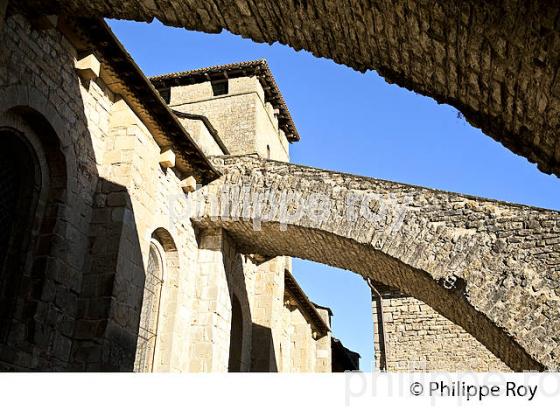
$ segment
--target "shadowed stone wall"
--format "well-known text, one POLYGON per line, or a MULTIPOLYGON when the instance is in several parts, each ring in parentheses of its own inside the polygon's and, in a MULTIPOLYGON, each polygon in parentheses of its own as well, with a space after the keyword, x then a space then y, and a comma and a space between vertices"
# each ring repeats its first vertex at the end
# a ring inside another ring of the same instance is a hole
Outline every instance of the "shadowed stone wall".
POLYGON ((43 198, 42 213, 37 213, 38 226, 32 228, 34 239, 29 247, 29 264, 24 267, 20 286, 10 290, 18 296, 19 313, 15 314, 7 338, 0 343, 0 370, 48 370, 113 371, 132 370, 133 366, 144 282, 144 269, 152 234, 160 227, 170 234, 163 246, 177 255, 167 257, 168 267, 162 294, 163 313, 160 318, 161 348, 156 352, 154 370, 184 371, 191 369, 193 350, 189 348, 196 336, 189 334, 196 291, 195 280, 199 248, 191 224, 171 226, 169 200, 179 211, 186 201, 178 176, 170 170, 166 173, 159 164, 160 149, 153 136, 123 98, 113 92, 102 78, 82 79, 75 69, 76 57, 80 50, 57 29, 33 26, 28 19, 18 15, 7 17, 0 32, 2 62, 0 69, 0 128, 14 130, 31 143, 38 155, 45 186, 40 190, 50 194, 43 198))
MULTIPOLYGON (((105 59, 113 40, 109 37, 103 41, 104 50, 96 49, 89 34, 103 32, 103 25, 89 25, 85 33, 69 19, 62 22, 9 15, 0 27, 0 133, 2 149, 7 146, 4 138, 19 138, 35 164, 19 160, 16 168, 1 164, 0 189, 12 190, 11 168, 38 170, 36 179, 26 180, 38 197, 35 208, 29 210, 30 227, 16 226, 17 238, 24 237, 20 252, 13 251, 18 263, 4 264, 4 252, 0 267, 2 315, 0 322, 0 371, 133 371, 228 371, 229 348, 232 342, 232 298, 239 300, 241 316, 239 371, 252 371, 255 357, 267 355, 267 370, 277 371, 280 359, 280 343, 289 343, 283 332, 283 272, 290 267, 289 257, 257 262, 238 252, 236 242, 223 230, 198 230, 184 215, 189 204, 181 182, 186 176, 177 165, 182 156, 192 160, 192 152, 178 150, 175 167, 162 164, 160 154, 170 146, 155 135, 153 126, 165 107, 160 100, 138 109, 146 101, 131 94, 130 79, 140 74, 131 69, 121 76, 115 66, 126 60, 123 50, 116 62, 105 59), (155 242, 161 250, 161 274, 155 284, 146 285, 150 246, 155 242), (147 336, 156 338, 145 345, 141 366, 135 366, 140 324, 147 336), (89 66, 87 77, 79 63, 84 55, 102 67, 89 66), (145 306, 147 287, 155 297, 145 306), (12 304, 5 309, 7 293, 12 304)), ((301 340, 315 346, 313 336, 305 334, 301 340)), ((298 371, 287 361, 283 367, 284 371, 298 371)), ((316 362, 313 349, 306 360, 316 362)), ((135 92, 147 91, 138 85, 135 92)), ((151 89, 146 78, 143 87, 151 89)), ((2 226, 8 226, 2 213, 2 226)), ((8 240, 15 238, 9 231, 8 240)))
POLYGON ((339 173, 250 157, 221 157, 213 162, 225 175, 198 193, 199 208, 195 217, 200 225, 220 225, 236 240, 239 251, 270 256, 289 255, 347 269, 398 289, 424 302, 463 328, 514 370, 556 368, 559 363, 558 350, 560 299, 560 214, 556 212, 339 173))
POLYGON ((27 262, 21 266, 19 283, 8 291, 17 297, 17 308, 10 318, 11 325, 6 338, 0 344, 0 370, 67 369, 71 361, 72 345, 76 322, 79 315, 79 294, 83 278, 84 260, 88 252, 88 237, 94 192, 98 181, 98 174, 95 165, 99 147, 107 137, 107 129, 102 124, 107 124, 109 96, 102 84, 93 83, 87 90, 83 87, 74 71, 74 48, 58 31, 37 31, 22 17, 8 17, 0 26, 0 128, 13 131, 31 146, 38 158, 37 165, 41 171, 41 197, 27 245, 27 262), (95 118, 100 126, 91 128, 87 125, 95 118), (96 148, 92 143, 93 137, 99 143, 96 148))
POLYGON ((513 151, 536 163, 543 172, 560 175, 560 140, 558 136, 560 105, 560 10, 554 2, 534 0, 465 1, 359 0, 346 1, 324 0, 257 1, 247 0, 225 1, 151 1, 135 0, 124 2, 117 0, 57 0, 53 1, 26 0, 16 3, 28 6, 33 12, 62 13, 83 16, 100 16, 146 21, 156 18, 166 24, 212 33, 225 29, 258 42, 281 42, 298 50, 303 49, 361 71, 374 69, 387 80, 455 107, 461 111, 469 122, 513 151))

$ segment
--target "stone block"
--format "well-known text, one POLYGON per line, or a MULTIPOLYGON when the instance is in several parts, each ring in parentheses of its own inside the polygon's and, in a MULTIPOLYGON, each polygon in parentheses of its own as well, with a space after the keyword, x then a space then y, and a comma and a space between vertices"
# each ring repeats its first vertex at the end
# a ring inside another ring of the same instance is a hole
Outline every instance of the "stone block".
POLYGON ((181 187, 183 191, 187 193, 191 193, 195 191, 197 187, 197 183, 195 178, 193 176, 189 176, 181 181, 181 187))
POLYGON ((97 57, 93 53, 85 56, 76 60, 75 64, 75 68, 77 72, 80 77, 86 80, 91 80, 99 77, 101 68, 101 64, 97 57))
POLYGON ((159 160, 159 164, 164 168, 170 168, 175 167, 176 159, 175 153, 170 149, 166 149, 160 153, 159 160))

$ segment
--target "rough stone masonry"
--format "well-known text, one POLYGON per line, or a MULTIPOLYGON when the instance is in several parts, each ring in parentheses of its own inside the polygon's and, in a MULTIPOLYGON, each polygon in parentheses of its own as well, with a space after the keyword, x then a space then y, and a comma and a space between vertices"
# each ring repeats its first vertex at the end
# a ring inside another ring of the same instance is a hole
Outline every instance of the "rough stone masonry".
POLYGON ((225 175, 196 193, 197 213, 193 216, 201 226, 221 226, 235 239, 241 252, 271 256, 286 255, 314 261, 349 270, 396 288, 426 303, 470 333, 514 370, 558 368, 560 336, 560 213, 557 212, 322 170, 247 156, 214 158, 214 165, 225 175))
POLYGON ((469 122, 516 153, 536 163, 543 172, 560 175, 560 141, 558 134, 560 107, 560 9, 556 3, 539 0, 459 1, 427 0, 423 1, 401 0, 321 0, 259 1, 245 0, 227 1, 133 0, 124 2, 119 0, 55 0, 51 1, 23 0, 14 3, 33 12, 82 16, 99 16, 146 21, 156 18, 165 24, 214 33, 225 29, 258 42, 278 42, 312 52, 315 56, 326 57, 361 71, 374 69, 388 81, 433 98, 440 103, 446 103, 458 108, 469 122))
MULTIPOLYGON (((160 351, 153 354, 152 370, 224 371, 227 367, 232 323, 241 323, 237 369, 254 369, 251 347, 274 336, 272 305, 283 309, 282 272, 291 267, 274 255, 292 255, 342 267, 397 288, 426 303, 464 329, 515 370, 558 368, 558 285, 560 240, 558 213, 248 157, 217 157, 212 165, 101 20, 55 18, 15 14, 12 2, 1 25, 0 104, 1 142, 26 141, 0 150, 5 155, 14 150, 10 174, 26 177, 28 215, 19 215, 28 239, 11 241, 18 246, 8 256, 28 261, 15 271, 22 280, 17 292, 2 292, 1 300, 15 307, 0 326, 0 368, 15 370, 133 370, 140 326, 144 324, 143 296, 149 276, 161 281, 164 275, 149 262, 154 248, 171 279, 159 284, 163 301, 158 331, 160 351), (226 176, 188 197, 203 206, 193 225, 187 216, 171 223, 188 205, 184 182, 193 178, 205 185, 217 177, 220 169, 226 176), (239 301, 242 320, 232 320, 234 299, 239 301), (251 324, 261 325, 261 338, 252 337, 251 324), (277 291, 272 296, 262 278, 269 278, 277 291)), ((293 353, 311 358, 320 350, 309 327, 305 337, 311 344, 293 353)), ((283 371, 292 366, 290 356, 281 344, 269 344, 284 360, 277 362, 283 371)), ((273 144, 260 150, 276 158, 273 144)))
MULTIPOLYGON (((292 268, 288 257, 257 261, 237 251, 236 244, 224 230, 198 230, 188 219, 172 223, 172 214, 186 207, 192 179, 204 184, 219 175, 102 20, 76 22, 70 18, 36 18, 13 14, 3 20, 0 32, 0 289, 0 371, 136 371, 149 372, 301 371, 330 372, 335 366, 331 351, 330 317, 325 308, 314 306, 292 278, 287 296, 285 282, 292 268)), ((253 97, 254 115, 229 115, 230 121, 250 127, 259 119, 256 109, 260 107, 266 121, 270 109, 261 98, 253 97)), ((250 133, 258 142, 270 145, 273 157, 280 157, 282 146, 272 145, 272 138, 279 138, 277 122, 270 122, 269 132, 250 133)), ((263 96, 260 82, 239 78, 237 86, 263 96)), ((235 95, 220 96, 223 111, 235 112, 235 95)))

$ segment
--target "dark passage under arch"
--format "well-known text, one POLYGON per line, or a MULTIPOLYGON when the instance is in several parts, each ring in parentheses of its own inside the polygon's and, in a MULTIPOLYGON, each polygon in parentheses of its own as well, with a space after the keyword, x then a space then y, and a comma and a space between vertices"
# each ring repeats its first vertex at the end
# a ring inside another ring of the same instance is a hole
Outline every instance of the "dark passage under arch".
POLYGON ((231 328, 230 339, 229 357, 228 368, 228 372, 241 372, 241 364, 243 340, 243 318, 241 306, 238 298, 233 294, 231 298, 232 308, 231 328))
POLYGON ((41 182, 40 171, 35 155, 18 133, 9 129, 0 129, 0 341, 5 341, 9 334, 19 288, 21 284, 33 221, 39 195, 41 182))

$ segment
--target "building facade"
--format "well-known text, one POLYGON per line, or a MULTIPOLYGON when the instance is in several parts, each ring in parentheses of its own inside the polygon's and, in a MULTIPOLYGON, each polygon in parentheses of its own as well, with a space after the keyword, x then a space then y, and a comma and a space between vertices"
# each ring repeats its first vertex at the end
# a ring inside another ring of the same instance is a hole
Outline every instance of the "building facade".
POLYGON ((184 216, 192 190, 218 176, 207 156, 231 154, 254 154, 288 162, 289 144, 299 138, 266 62, 260 61, 199 71, 207 77, 230 75, 230 80, 191 81, 193 75, 180 76, 192 83, 168 87, 169 107, 101 20, 11 15, 2 18, 0 79, 1 185, 1 308, 0 370, 184 372, 238 371, 331 372, 330 316, 310 302, 292 277, 290 257, 268 258, 238 253, 235 241, 222 229, 200 229, 184 216))

